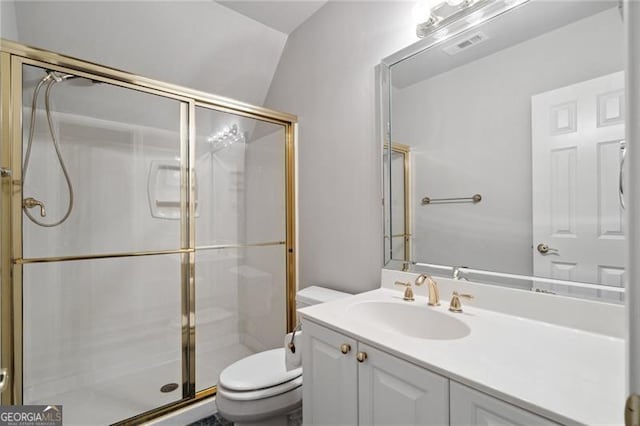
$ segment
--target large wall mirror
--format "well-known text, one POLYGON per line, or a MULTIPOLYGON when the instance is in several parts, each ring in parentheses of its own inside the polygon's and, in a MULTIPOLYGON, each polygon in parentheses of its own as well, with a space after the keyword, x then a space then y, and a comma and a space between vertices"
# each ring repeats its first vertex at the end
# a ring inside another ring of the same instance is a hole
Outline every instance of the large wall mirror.
POLYGON ((382 62, 382 118, 385 150, 385 259, 389 268, 426 268, 437 275, 620 303, 624 298, 625 259, 624 170, 624 49, 623 22, 617 1, 528 1, 486 17, 481 11, 460 19, 455 30, 445 27, 382 62), (395 144, 406 147, 410 177, 397 172, 387 149, 395 144), (401 214, 412 219, 410 223, 396 218, 401 214))

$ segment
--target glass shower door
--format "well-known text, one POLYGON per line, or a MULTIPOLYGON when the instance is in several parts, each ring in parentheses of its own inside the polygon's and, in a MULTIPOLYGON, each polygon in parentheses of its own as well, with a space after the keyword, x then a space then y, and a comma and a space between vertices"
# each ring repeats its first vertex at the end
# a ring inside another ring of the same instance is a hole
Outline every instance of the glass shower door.
POLYGON ((231 363, 253 353, 282 346, 287 324, 286 183, 286 135, 284 126, 197 106, 195 115, 196 131, 195 169, 198 185, 195 232, 196 240, 196 391, 203 391, 216 385, 220 372, 231 363))
POLYGON ((184 330, 183 299, 184 262, 183 207, 187 203, 183 192, 185 171, 182 146, 187 143, 186 102, 70 74, 29 65, 23 65, 22 255, 14 269, 22 275, 23 303, 23 404, 63 404, 65 424, 109 424, 184 398, 185 371, 183 367, 184 330))

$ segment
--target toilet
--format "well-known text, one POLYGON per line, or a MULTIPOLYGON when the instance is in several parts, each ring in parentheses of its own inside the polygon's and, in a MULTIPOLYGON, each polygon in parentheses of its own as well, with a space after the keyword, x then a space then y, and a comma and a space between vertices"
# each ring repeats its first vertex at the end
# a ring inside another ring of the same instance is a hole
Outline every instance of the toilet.
MULTIPOLYGON (((289 415, 300 407, 302 403, 302 367, 287 372, 285 365, 285 348, 278 348, 254 354, 235 362, 224 369, 220 374, 217 385, 216 405, 221 416, 239 426, 257 425, 282 426, 288 424, 289 415)), ((311 286, 299 291, 296 296, 297 309, 317 304, 324 303, 350 296, 349 294, 317 286, 311 286)))

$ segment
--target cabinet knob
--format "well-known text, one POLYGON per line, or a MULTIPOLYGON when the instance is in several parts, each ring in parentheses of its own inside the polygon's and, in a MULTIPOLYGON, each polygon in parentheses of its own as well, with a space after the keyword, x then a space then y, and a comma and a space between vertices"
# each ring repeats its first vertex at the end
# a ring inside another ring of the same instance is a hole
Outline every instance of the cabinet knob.
POLYGON ((344 354, 350 353, 351 347, 350 345, 345 343, 340 346, 340 351, 344 354))
POLYGON ((365 352, 358 352, 356 357, 357 361, 361 363, 365 361, 367 358, 367 353, 365 352))

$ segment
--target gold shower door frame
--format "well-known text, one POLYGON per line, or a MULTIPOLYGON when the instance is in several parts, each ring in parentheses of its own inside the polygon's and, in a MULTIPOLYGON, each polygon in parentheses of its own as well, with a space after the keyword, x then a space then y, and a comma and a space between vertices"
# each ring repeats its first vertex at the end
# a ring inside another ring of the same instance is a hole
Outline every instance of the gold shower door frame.
POLYGON ((233 114, 285 126, 285 196, 286 232, 285 241, 261 242, 246 244, 207 246, 207 250, 216 249, 284 245, 286 252, 286 327, 289 332, 295 327, 296 257, 295 141, 297 128, 297 116, 272 110, 143 77, 74 58, 0 39, 0 169, 11 171, 0 178, 0 288, 1 346, 0 367, 8 368, 8 384, 1 396, 2 405, 22 404, 23 319, 22 264, 173 254, 181 255, 182 366, 182 399, 122 421, 116 424, 138 424, 216 394, 216 386, 196 392, 195 373, 195 220, 195 182, 194 175, 195 153, 195 107, 200 107, 233 114), (22 64, 32 65, 75 75, 146 93, 154 94, 182 102, 180 111, 181 197, 180 248, 175 250, 111 253, 93 255, 23 259, 22 244, 22 100, 22 64))
MULTIPOLYGON (((404 242, 403 259, 394 259, 392 255, 390 260, 400 260, 406 262, 410 262, 411 258, 411 193, 411 146, 398 143, 392 143, 389 155, 389 183, 393 182, 391 175, 392 166, 391 157, 392 152, 403 156, 403 195, 404 225, 401 233, 395 234, 391 233, 384 237, 389 239, 391 250, 393 238, 402 238, 404 242)), ((383 149, 388 151, 389 145, 385 142, 383 149)), ((389 209, 391 209, 391 201, 389 198, 389 209)), ((390 231, 394 231, 391 226, 390 231)), ((387 214, 385 209, 384 215, 387 214)))

